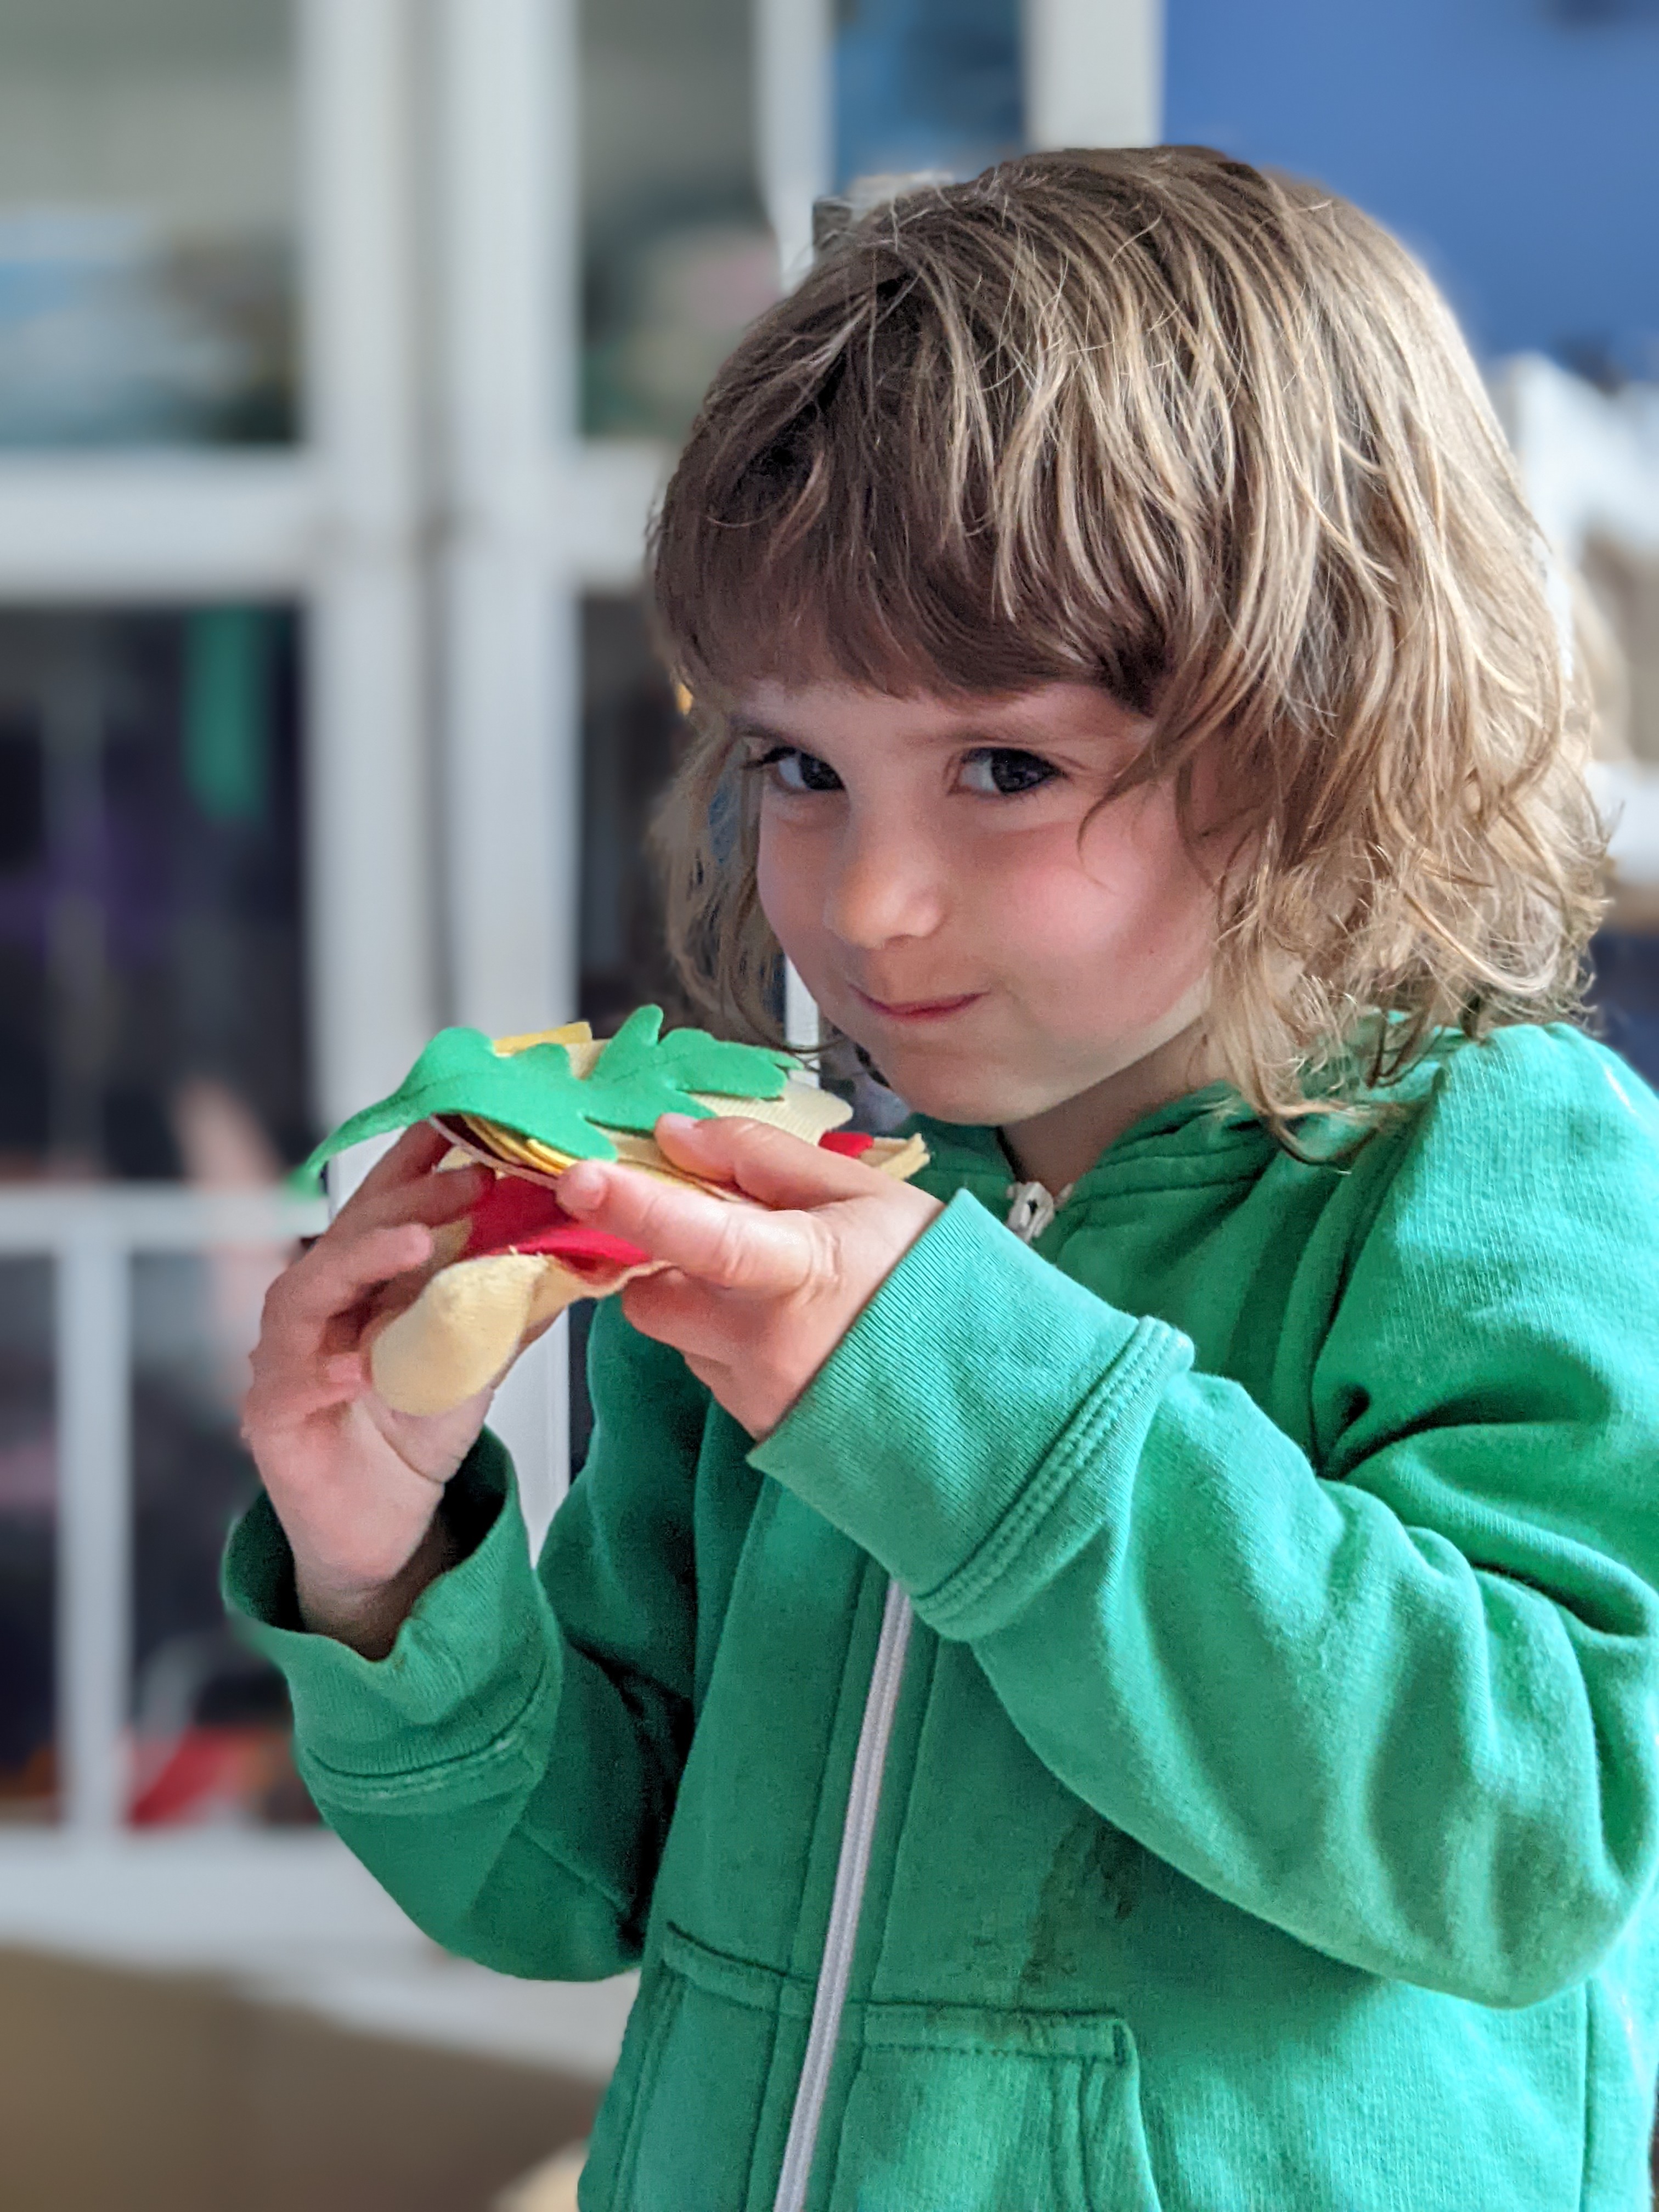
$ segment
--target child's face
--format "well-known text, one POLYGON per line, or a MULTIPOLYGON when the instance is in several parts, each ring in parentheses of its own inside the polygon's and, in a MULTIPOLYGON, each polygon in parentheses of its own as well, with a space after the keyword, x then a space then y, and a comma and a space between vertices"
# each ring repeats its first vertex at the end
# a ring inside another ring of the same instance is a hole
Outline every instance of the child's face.
POLYGON ((1011 699, 896 698, 840 682, 791 689, 766 682, 745 695, 735 720, 763 781, 758 889, 771 927, 826 1015, 860 1045, 910 1105, 942 1120, 1018 1127, 1094 1093, 1136 1098, 1120 1124, 1188 1086, 1202 1024, 1215 942, 1216 896, 1187 849, 1167 780, 1098 804, 1146 736, 1146 725, 1094 686, 1056 682, 1011 699))

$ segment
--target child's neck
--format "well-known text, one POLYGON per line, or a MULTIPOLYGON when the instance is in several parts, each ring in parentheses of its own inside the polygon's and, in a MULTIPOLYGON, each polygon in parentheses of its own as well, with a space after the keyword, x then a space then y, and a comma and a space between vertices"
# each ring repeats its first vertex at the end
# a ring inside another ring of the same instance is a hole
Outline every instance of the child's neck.
POLYGON ((1214 1080, 1219 1072, 1202 1017, 1134 1063, 1045 1112, 1001 1129, 1002 1142, 1018 1175, 1059 1194, 1090 1168, 1112 1143, 1148 1113, 1214 1080))

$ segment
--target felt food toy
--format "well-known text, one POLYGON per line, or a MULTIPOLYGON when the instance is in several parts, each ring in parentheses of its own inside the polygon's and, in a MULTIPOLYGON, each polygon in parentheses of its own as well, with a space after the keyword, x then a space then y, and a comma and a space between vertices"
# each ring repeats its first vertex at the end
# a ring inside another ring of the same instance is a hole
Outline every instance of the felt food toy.
POLYGON ((852 1110, 840 1099, 799 1078, 788 1054, 720 1041, 695 1029, 661 1033, 661 1010, 642 1007, 607 1042, 596 1042, 586 1023, 493 1042, 475 1029, 446 1029, 428 1046, 398 1091, 343 1122, 313 1154, 308 1170, 362 1140, 430 1120, 452 1142, 442 1169, 483 1164, 496 1176, 492 1188, 468 1218, 437 1231, 438 1267, 416 1300, 374 1338, 369 1358, 375 1389, 393 1409, 416 1415, 445 1413, 497 1380, 526 1340, 579 1297, 608 1296, 657 1265, 644 1250, 577 1221, 560 1206, 553 1185, 576 1159, 613 1161, 736 1204, 756 1201, 673 1165, 651 1135, 659 1114, 757 1118, 906 1180, 927 1162, 921 1139, 876 1139, 842 1128, 852 1110))

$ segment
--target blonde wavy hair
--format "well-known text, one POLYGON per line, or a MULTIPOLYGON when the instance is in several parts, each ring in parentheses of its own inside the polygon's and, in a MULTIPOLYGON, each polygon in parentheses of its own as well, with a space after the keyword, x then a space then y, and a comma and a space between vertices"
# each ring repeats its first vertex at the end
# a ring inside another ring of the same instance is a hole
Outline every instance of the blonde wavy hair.
POLYGON ((726 712, 750 684, 834 677, 897 695, 1014 695, 1054 679, 1097 682, 1152 725, 1128 782, 1171 776, 1189 826, 1193 763, 1212 744, 1243 809, 1218 887, 1212 1034, 1227 1078, 1273 1124, 1340 1102, 1339 1060, 1371 1085, 1392 1081, 1443 1024, 1470 1033, 1573 1012, 1599 902, 1601 847, 1537 530, 1469 354, 1434 285, 1392 237, 1339 197, 1199 148, 1033 155, 882 206, 850 228, 738 346, 709 392, 653 526, 652 578, 663 648, 695 700, 693 743, 659 822, 672 956, 698 1007, 724 1027, 775 1037, 779 954, 757 898, 753 779, 738 777, 726 712))

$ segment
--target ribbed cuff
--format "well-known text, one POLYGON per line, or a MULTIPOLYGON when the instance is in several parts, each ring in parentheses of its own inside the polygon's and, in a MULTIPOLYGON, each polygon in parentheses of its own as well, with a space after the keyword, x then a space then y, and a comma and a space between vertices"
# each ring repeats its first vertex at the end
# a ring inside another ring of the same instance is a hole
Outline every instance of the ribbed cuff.
POLYGON ((297 1623, 291 1551, 269 1500, 262 1496, 234 1528, 222 1573, 225 1601, 245 1638, 278 1667, 287 1678, 302 1759, 343 1774, 381 1778, 413 1774, 468 1758, 511 1730, 540 1694, 550 1695, 550 1643, 536 1620, 546 1608, 532 1567, 508 1454, 487 1430, 452 1481, 447 1508, 465 1535, 481 1528, 477 1547, 421 1594, 386 1656, 372 1662, 332 1638, 305 1632, 297 1623))
POLYGON ((1141 1444, 1168 1378, 1190 1363, 1191 1346, 1173 1328, 1120 1313, 1029 1250, 975 1200, 960 1194, 898 1265, 787 1417, 750 1455, 752 1465, 779 1480, 879 1560, 909 1590, 920 1615, 941 1633, 961 1638, 987 1634, 1006 1620, 1115 1513, 1124 1510, 1141 1444))

